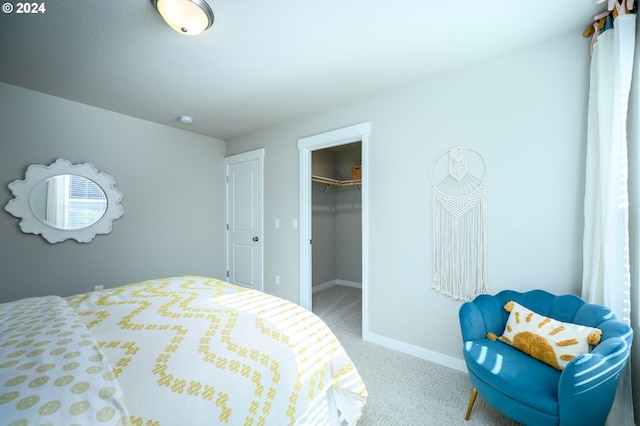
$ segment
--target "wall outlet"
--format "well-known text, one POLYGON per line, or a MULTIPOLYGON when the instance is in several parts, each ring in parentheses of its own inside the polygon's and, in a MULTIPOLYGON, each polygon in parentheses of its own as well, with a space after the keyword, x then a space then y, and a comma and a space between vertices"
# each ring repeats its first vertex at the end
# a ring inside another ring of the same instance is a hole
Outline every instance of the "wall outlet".
POLYGON ((294 230, 298 228, 298 220, 296 219, 292 219, 292 229, 294 229, 294 230))
POLYGON ((94 291, 99 291, 104 289, 104 285, 95 285, 94 287, 94 291))
POLYGON ((276 285, 280 285, 280 279, 279 275, 275 275, 274 278, 274 284, 276 285))

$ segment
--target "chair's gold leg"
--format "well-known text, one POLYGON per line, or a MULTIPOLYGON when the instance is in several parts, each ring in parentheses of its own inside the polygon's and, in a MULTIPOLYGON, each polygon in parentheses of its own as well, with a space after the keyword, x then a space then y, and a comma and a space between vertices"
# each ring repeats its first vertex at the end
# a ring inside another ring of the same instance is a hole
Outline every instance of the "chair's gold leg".
POLYGON ((476 388, 474 388, 472 392, 468 407, 465 418, 466 422, 467 421, 469 420, 472 409, 476 399, 478 393, 476 388))

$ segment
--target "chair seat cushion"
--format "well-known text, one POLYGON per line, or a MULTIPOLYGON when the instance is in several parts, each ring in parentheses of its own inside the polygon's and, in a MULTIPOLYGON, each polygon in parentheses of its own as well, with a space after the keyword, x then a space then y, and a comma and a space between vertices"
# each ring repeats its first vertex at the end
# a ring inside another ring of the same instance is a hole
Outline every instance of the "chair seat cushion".
POLYGON ((524 404, 553 416, 558 416, 558 387, 561 371, 541 362, 503 342, 485 339, 465 342, 463 353, 468 367, 478 378, 498 391, 524 404))

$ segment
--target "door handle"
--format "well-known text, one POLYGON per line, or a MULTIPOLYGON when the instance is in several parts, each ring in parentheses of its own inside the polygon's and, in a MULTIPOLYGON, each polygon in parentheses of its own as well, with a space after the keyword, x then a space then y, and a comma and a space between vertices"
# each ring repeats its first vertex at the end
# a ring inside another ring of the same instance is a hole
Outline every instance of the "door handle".
POLYGON ((260 241, 259 240, 259 239, 256 235, 254 238, 253 236, 253 241, 256 242, 260 241))

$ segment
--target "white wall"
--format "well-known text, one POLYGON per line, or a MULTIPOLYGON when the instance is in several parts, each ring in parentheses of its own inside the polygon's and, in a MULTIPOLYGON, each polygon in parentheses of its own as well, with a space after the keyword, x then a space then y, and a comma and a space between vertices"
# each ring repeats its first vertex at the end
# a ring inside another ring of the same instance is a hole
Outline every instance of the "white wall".
POLYGON ((109 287, 142 280, 185 274, 195 274, 224 277, 224 169, 225 142, 0 83, 0 221, 0 302, 31 296, 50 294, 67 295, 92 290, 94 285, 99 284, 109 287), (13 180, 24 178, 27 166, 31 164, 49 164, 58 158, 65 158, 73 163, 93 163, 97 169, 113 176, 118 189, 124 193, 124 216, 114 222, 112 234, 98 236, 90 243, 84 244, 71 240, 56 244, 49 244, 39 236, 22 233, 18 226, 19 220, 3 210, 12 195, 7 186, 13 180))
MULTIPOLYGON (((370 331, 376 335, 422 354, 461 359, 461 341, 458 324, 458 303, 431 290, 431 192, 428 172, 436 157, 452 146, 465 145, 483 153, 489 165, 488 190, 488 281, 492 293, 507 288, 518 290, 542 288, 558 293, 578 293, 580 288, 583 184, 588 73, 588 41, 576 33, 419 83, 380 93, 230 141, 227 148, 229 155, 265 147, 265 220, 267 224, 275 218, 296 218, 298 214, 298 164, 297 139, 366 121, 371 123, 370 152, 370 331)), ((294 229, 267 230, 265 237, 265 275, 281 275, 281 286, 265 286, 266 291, 295 301, 299 300, 298 234, 294 229), (288 262, 273 262, 276 255, 288 262)))

